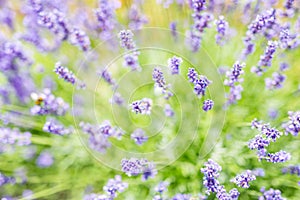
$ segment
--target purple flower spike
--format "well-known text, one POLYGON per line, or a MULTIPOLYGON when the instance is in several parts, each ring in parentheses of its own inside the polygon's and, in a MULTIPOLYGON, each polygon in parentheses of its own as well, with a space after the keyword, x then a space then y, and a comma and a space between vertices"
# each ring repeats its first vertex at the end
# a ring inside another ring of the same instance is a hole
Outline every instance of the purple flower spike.
POLYGON ((278 46, 278 43, 275 41, 269 41, 265 51, 264 53, 265 54, 261 56, 257 66, 253 67, 252 67, 251 71, 252 73, 256 73, 259 77, 260 76, 266 71, 266 67, 270 67, 272 63, 272 60, 274 56, 274 54, 278 46))
POLYGON ((43 127, 43 131, 57 135, 67 135, 71 133, 72 131, 72 129, 66 128, 64 126, 54 119, 51 119, 49 120, 45 123, 43 127))
POLYGON ((73 73, 74 72, 70 71, 67 67, 62 66, 60 62, 57 62, 55 65, 55 67, 54 72, 59 75, 59 78, 61 78, 65 80, 65 81, 70 83, 74 85, 77 79, 73 73))
POLYGON ((284 80, 285 82, 286 76, 278 72, 274 72, 272 75, 272 78, 266 78, 265 81, 266 88, 270 90, 278 89, 282 88, 283 84, 284 80))
POLYGON ((165 107, 164 111, 166 116, 169 117, 173 117, 175 113, 174 112, 174 111, 170 105, 168 104, 166 104, 165 107))
POLYGON ((219 173, 222 169, 220 165, 212 160, 210 159, 205 163, 203 168, 201 168, 201 173, 205 174, 204 175, 203 179, 203 183, 204 185, 207 189, 206 193, 208 194, 217 192, 220 185, 219 181, 216 179, 218 178, 220 174, 219 173))
POLYGON ((270 189, 267 191, 263 191, 263 196, 261 196, 260 195, 259 200, 284 200, 286 199, 282 197, 281 194, 280 190, 275 190, 271 188, 272 189, 270 189))
POLYGON ((205 96, 206 90, 208 86, 208 85, 212 83, 210 80, 208 80, 206 76, 200 75, 198 79, 196 81, 194 85, 194 93, 199 96, 202 95, 200 96, 205 96))
POLYGON ((194 11, 195 12, 199 12, 206 9, 205 4, 206 4, 206 0, 192 0, 192 7, 194 11))
POLYGON ((182 62, 183 62, 182 59, 182 58, 174 56, 172 58, 168 59, 168 67, 170 68, 171 72, 172 75, 179 74, 179 70, 180 72, 179 68, 182 62))
POLYGON ((78 46, 82 51, 86 51, 90 50, 90 40, 89 38, 84 31, 80 30, 76 28, 75 28, 71 31, 70 36, 70 43, 75 46, 78 46))
POLYGON ((107 183, 103 188, 103 189, 109 196, 109 197, 113 198, 117 197, 117 193, 122 193, 128 187, 128 183, 124 182, 122 182, 122 177, 118 175, 116 175, 114 179, 109 179, 107 183))
POLYGON ((229 26, 227 21, 224 20, 224 16, 219 16, 219 19, 215 21, 217 33, 216 38, 216 43, 219 45, 223 45, 224 43, 225 36, 228 34, 228 30, 229 26))
POLYGON ((265 159, 269 162, 276 163, 280 163, 278 162, 282 163, 287 161, 290 160, 291 156, 290 153, 288 153, 282 150, 278 151, 280 152, 272 153, 268 153, 268 157, 265 159))
POLYGON ((121 47, 127 50, 131 50, 135 49, 136 46, 133 40, 133 38, 134 34, 129 30, 124 30, 120 31, 118 36, 120 40, 120 43, 121 47))
POLYGON ((141 145, 147 141, 148 139, 148 138, 145 133, 142 129, 136 129, 131 135, 131 139, 134 140, 137 145, 141 145))
POLYGON ((239 186, 240 187, 244 188, 248 188, 250 187, 249 183, 254 180, 256 180, 256 178, 253 174, 251 170, 248 170, 236 176, 232 181, 233 182, 239 186))
POLYGON ((300 111, 296 111, 296 112, 289 111, 288 113, 289 117, 289 122, 283 124, 282 126, 285 130, 286 135, 287 134, 290 134, 294 136, 297 136, 300 131, 300 111))
POLYGON ((131 104, 132 110, 132 112, 135 112, 136 114, 149 115, 151 114, 152 104, 152 100, 148 98, 144 98, 141 100, 136 101, 131 104))
POLYGON ((54 158, 53 157, 49 152, 45 151, 43 151, 39 156, 37 159, 36 163, 38 167, 42 168, 46 168, 51 166, 54 162, 54 158))
POLYGON ((214 105, 214 102, 212 100, 208 99, 209 100, 205 100, 203 103, 203 105, 202 109, 206 112, 212 109, 214 105))

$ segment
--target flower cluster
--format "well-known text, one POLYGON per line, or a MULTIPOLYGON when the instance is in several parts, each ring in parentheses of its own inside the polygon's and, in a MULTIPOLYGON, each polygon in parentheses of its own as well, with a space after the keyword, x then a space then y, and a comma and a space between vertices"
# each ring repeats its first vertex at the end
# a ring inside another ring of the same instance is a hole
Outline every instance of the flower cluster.
POLYGON ((170 105, 168 104, 166 104, 165 106, 164 113, 165 111, 165 116, 169 117, 173 117, 175 113, 174 112, 174 111, 170 105))
POLYGON ((262 188, 263 196, 261 196, 260 195, 259 200, 284 200, 286 199, 281 196, 281 191, 279 190, 275 190, 272 188, 270 188, 270 189, 266 191, 263 189, 262 188))
POLYGON ((39 94, 33 93, 31 95, 32 99, 34 100, 36 105, 31 108, 31 113, 34 115, 50 115, 48 114, 57 115, 64 115, 68 109, 69 107, 70 106, 66 103, 65 103, 63 99, 59 97, 55 97, 51 92, 49 89, 44 89, 44 91, 43 92, 39 94))
POLYGON ((98 194, 94 193, 86 194, 83 198, 83 200, 112 200, 116 198, 118 194, 124 192, 127 187, 128 189, 128 183, 122 181, 122 177, 119 175, 117 175, 113 178, 108 180, 107 184, 104 186, 103 187, 103 191, 104 191, 108 194, 98 194))
POLYGON ((209 100, 205 100, 203 103, 202 109, 206 112, 212 109, 214 105, 214 102, 212 100, 208 99, 209 100))
POLYGON ((6 176, 2 173, 0 171, 0 187, 6 184, 14 184, 15 182, 15 178, 6 176))
POLYGON ((125 133, 123 130, 118 127, 113 127, 110 123, 109 121, 105 121, 98 125, 93 125, 88 123, 80 122, 79 126, 83 132, 89 135, 89 147, 92 149, 101 153, 104 153, 111 145, 110 141, 108 140, 110 137, 117 138, 119 141, 125 133))
POLYGON ((112 77, 110 73, 107 69, 104 69, 100 71, 99 74, 104 81, 113 86, 115 86, 116 82, 115 81, 112 77))
POLYGON ((137 145, 141 145, 147 141, 148 139, 148 138, 145 133, 142 129, 139 128, 135 130, 131 135, 131 139, 134 140, 137 145))
POLYGON ((189 68, 187 76, 190 82, 194 84, 194 93, 199 96, 205 96, 206 90, 208 86, 208 85, 212 83, 207 77, 202 75, 198 75, 198 74, 194 68, 189 68))
POLYGON ((254 128, 261 132, 252 139, 248 142, 248 148, 252 150, 257 149, 257 153, 259 160, 265 159, 268 162, 276 163, 281 162, 285 162, 291 158, 290 154, 286 152, 281 150, 281 151, 274 153, 268 153, 266 148, 269 146, 271 142, 275 142, 282 134, 282 132, 281 132, 275 128, 273 128, 268 124, 262 124, 262 122, 257 120, 258 119, 254 119, 252 122, 252 128, 254 128))
POLYGON ((132 112, 135 112, 136 114, 149 115, 151 114, 152 104, 152 100, 148 98, 143 98, 143 99, 136 101, 132 102, 131 104, 132 112))
POLYGON ((252 171, 250 170, 246 170, 246 171, 236 176, 232 181, 233 183, 237 184, 237 186, 244 188, 248 188, 250 187, 249 183, 254 180, 256 180, 256 178, 252 171))
POLYGON ((215 22, 217 33, 215 37, 216 38, 216 42, 218 45, 222 45, 224 44, 224 40, 225 38, 228 33, 229 26, 228 23, 224 18, 224 16, 219 16, 219 19, 217 20, 215 20, 215 22))
POLYGON ((215 193, 218 191, 220 184, 218 180, 217 179, 220 175, 219 173, 222 169, 220 165, 212 160, 210 159, 203 165, 206 167, 201 168, 201 173, 205 174, 204 175, 203 179, 203 183, 204 185, 207 189, 206 194, 215 193))
POLYGON ((123 65, 127 67, 129 67, 134 71, 140 71, 141 69, 138 60, 139 51, 136 50, 136 46, 133 40, 133 35, 132 31, 128 30, 123 30, 119 32, 118 36, 120 40, 120 43, 121 47, 131 52, 129 52, 129 53, 124 56, 124 61, 123 65))
POLYGON ((41 152, 36 161, 37 166, 41 168, 45 168, 49 167, 54 163, 54 159, 51 153, 47 151, 42 151, 44 152, 41 152))
POLYGON ((104 0, 99 0, 98 3, 98 8, 94 10, 94 13, 97 19, 97 22, 96 27, 101 31, 100 36, 103 39, 108 39, 105 37, 111 35, 113 30, 115 27, 117 22, 116 21, 115 11, 117 7, 114 1, 104 0))
POLYGON ((44 125, 43 127, 43 131, 57 135, 67 135, 71 133, 72 132, 72 128, 66 128, 60 123, 56 120, 51 118, 52 119, 47 120, 47 121, 44 125))
POLYGON ((26 132, 22 133, 17 129, 12 129, 4 127, 0 127, 0 144, 4 145, 7 144, 12 145, 14 144, 20 146, 30 145, 31 143, 31 134, 30 132, 26 132))
POLYGON ((90 48, 90 40, 86 33, 75 26, 70 22, 62 11, 65 6, 58 7, 53 4, 47 2, 43 2, 30 0, 25 10, 26 17, 24 19, 24 24, 26 27, 28 33, 23 35, 23 39, 30 42, 34 44, 39 48, 44 51, 51 51, 57 49, 60 45, 62 41, 67 40, 73 45, 77 46, 83 51, 88 51, 90 48), (54 47, 49 47, 49 42, 45 42, 44 38, 41 34, 42 30, 41 28, 47 29, 54 34, 54 47))
POLYGON ((282 173, 286 174, 287 173, 291 173, 289 174, 300 176, 300 165, 291 165, 282 169, 282 173))
POLYGON ((238 189, 234 188, 227 193, 226 190, 223 185, 220 184, 218 180, 217 180, 220 175, 219 173, 222 169, 220 165, 212 160, 213 159, 209 159, 205 164, 204 162, 204 166, 205 167, 201 168, 201 173, 205 174, 204 175, 203 180, 203 184, 206 188, 207 189, 206 192, 209 196, 210 193, 216 193, 216 197, 221 200, 229 199, 236 200, 238 199, 239 195, 238 189))
POLYGON ((289 118, 289 122, 283 124, 282 126, 285 130, 286 135, 287 134, 290 134, 294 136, 297 136, 300 131, 300 111, 292 112, 291 110, 289 113, 288 111, 289 118))
POLYGON ((76 83, 77 79, 73 73, 74 72, 70 71, 67 67, 62 66, 60 62, 58 62, 55 64, 55 68, 54 71, 59 77, 60 78, 65 80, 65 81, 70 83, 74 85, 76 83))
POLYGON ((265 54, 261 56, 257 66, 252 67, 251 70, 254 74, 255 73, 259 76, 261 76, 266 70, 265 66, 266 67, 270 67, 271 66, 273 57, 277 47, 278 47, 278 42, 274 41, 268 41, 268 44, 264 53, 265 54))
POLYGON ((123 105, 124 101, 124 99, 121 94, 116 92, 116 94, 115 92, 110 100, 110 103, 119 105, 123 105))
POLYGON ((133 30, 137 30, 143 28, 144 24, 146 24, 148 23, 148 19, 147 16, 142 13, 136 4, 133 4, 129 10, 128 14, 129 22, 128 27, 133 30))
POLYGON ((285 82, 286 77, 285 75, 279 72, 275 72, 272 74, 272 78, 266 78, 265 81, 266 88, 270 90, 282 88, 283 84, 284 80, 285 82))
POLYGON ((153 162, 149 162, 148 160, 144 159, 131 158, 129 159, 124 158, 121 162, 122 171, 128 175, 129 176, 137 176, 141 174, 142 174, 142 180, 144 181, 149 179, 150 178, 154 178, 157 173, 157 171, 153 162))
POLYGON ((7 41, 0 37, 0 69, 2 74, 7 77, 7 84, 2 84, 3 88, 1 94, 2 97, 6 103, 10 102, 10 98, 8 93, 6 89, 10 87, 14 90, 10 91, 23 103, 27 102, 29 94, 34 90, 35 86, 31 77, 28 71, 28 67, 32 65, 31 58, 27 55, 25 50, 21 44, 16 42, 7 41))
POLYGON ((235 103, 236 103, 236 101, 241 99, 241 93, 243 90, 243 86, 242 88, 241 82, 243 82, 243 79, 239 77, 244 73, 244 72, 243 68, 245 67, 245 63, 239 63, 239 61, 235 62, 231 70, 226 72, 226 77, 228 78, 224 81, 224 85, 229 86, 230 88, 229 94, 227 96, 228 99, 227 102, 228 105, 235 103))
POLYGON ((254 40, 256 35, 261 33, 265 31, 267 28, 272 29, 272 26, 277 23, 276 18, 276 11, 275 9, 271 9, 266 11, 260 15, 257 15, 256 19, 248 26, 248 31, 246 32, 246 36, 244 39, 245 48, 243 51, 243 57, 245 57, 250 54, 254 52, 255 47, 254 46, 254 40))
POLYGON ((166 83, 162 70, 159 68, 157 67, 153 69, 152 76, 153 81, 155 81, 155 87, 161 89, 165 99, 169 99, 169 98, 174 95, 173 94, 170 90, 170 84, 166 84, 166 83))
POLYGON ((174 56, 172 58, 168 59, 168 67, 170 68, 171 72, 172 75, 179 74, 180 70, 179 69, 180 66, 183 61, 182 62, 182 58, 174 56))
POLYGON ((108 194, 110 198, 115 198, 117 196, 117 192, 122 193, 128 186, 129 185, 125 182, 122 182, 122 177, 118 175, 116 175, 114 179, 109 179, 107 183, 103 188, 104 191, 108 194))

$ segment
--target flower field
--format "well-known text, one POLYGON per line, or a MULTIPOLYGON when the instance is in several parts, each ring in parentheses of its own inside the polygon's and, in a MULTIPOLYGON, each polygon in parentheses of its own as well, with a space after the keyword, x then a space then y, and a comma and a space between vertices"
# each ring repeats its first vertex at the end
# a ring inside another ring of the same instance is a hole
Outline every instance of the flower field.
POLYGON ((221 200, 252 199, 267 200, 300 199, 300 14, 300 0, 85 0, 22 0, 0 0, 0 200, 30 199, 137 200, 221 200))

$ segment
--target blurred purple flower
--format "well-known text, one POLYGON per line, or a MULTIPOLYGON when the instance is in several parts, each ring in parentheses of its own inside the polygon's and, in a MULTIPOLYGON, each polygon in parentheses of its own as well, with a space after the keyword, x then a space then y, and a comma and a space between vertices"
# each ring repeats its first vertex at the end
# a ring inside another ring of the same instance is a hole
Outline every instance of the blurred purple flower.
POLYGON ((131 139, 134 140, 137 145, 141 145, 147 141, 148 139, 148 138, 145 133, 142 129, 136 129, 131 135, 131 139))
POLYGON ((183 61, 182 58, 174 56, 173 57, 168 59, 168 67, 170 68, 171 72, 172 75, 179 74, 180 72, 179 68, 183 61))
POLYGON ((52 154, 47 151, 43 151, 43 153, 42 151, 36 161, 37 166, 41 168, 45 168, 49 167, 54 163, 54 159, 52 155, 52 154))
POLYGON ((208 99, 209 100, 205 100, 203 103, 202 109, 206 112, 212 109, 214 105, 214 102, 212 100, 208 99))
POLYGON ((238 175, 232 180, 231 181, 236 184, 237 184, 237 186, 244 188, 248 188, 250 187, 249 183, 256 179, 255 175, 253 174, 251 170, 246 170, 246 171, 238 175))
POLYGON ((283 124, 282 126, 285 130, 286 135, 287 134, 290 134, 294 136, 297 136, 300 131, 300 111, 294 111, 296 112, 290 111, 288 113, 289 117, 289 121, 283 124))
POLYGON ((152 100, 148 98, 143 98, 143 99, 136 101, 135 101, 131 103, 132 111, 133 112, 137 113, 135 114, 149 115, 151 114, 152 104, 152 100))

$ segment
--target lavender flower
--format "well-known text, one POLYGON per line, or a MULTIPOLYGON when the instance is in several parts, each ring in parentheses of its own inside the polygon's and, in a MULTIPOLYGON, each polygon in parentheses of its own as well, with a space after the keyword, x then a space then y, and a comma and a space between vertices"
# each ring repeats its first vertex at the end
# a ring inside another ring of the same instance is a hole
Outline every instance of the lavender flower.
POLYGON ((124 100, 120 93, 116 93, 118 92, 114 93, 111 99, 110 98, 110 103, 119 105, 123 105, 124 104, 124 100))
POLYGON ((203 103, 203 105, 202 109, 206 112, 212 109, 214 105, 214 102, 212 100, 208 99, 209 100, 205 100, 203 103))
POLYGON ((196 29, 194 29, 186 31, 185 38, 185 42, 189 49, 193 52, 197 52, 199 49, 201 45, 202 40, 202 36, 201 35, 196 29))
POLYGON ((180 72, 179 68, 182 62, 183 62, 182 59, 182 58, 174 56, 172 58, 168 59, 168 67, 170 68, 171 72, 172 75, 179 74, 179 70, 180 72))
POLYGON ((72 130, 70 129, 72 128, 65 128, 64 126, 54 119, 51 119, 49 120, 45 123, 43 127, 43 131, 57 135, 66 135, 70 134, 72 130))
POLYGON ((285 162, 289 160, 290 160, 291 156, 290 153, 288 153, 282 150, 278 151, 280 152, 272 153, 268 153, 268 157, 265 159, 269 162, 276 163, 282 162, 285 162))
POLYGON ((232 200, 237 200, 240 194, 236 188, 233 188, 233 189, 229 191, 229 195, 232 200))
POLYGON ((199 12, 206 9, 205 3, 206 5, 206 0, 192 0, 192 7, 194 11, 195 12, 199 12))
POLYGON ((283 174, 290 173, 290 174, 300 176, 300 165, 290 165, 290 166, 283 168, 282 171, 283 174))
POLYGON ((289 118, 289 122, 283 124, 282 126, 285 130, 286 135, 290 133, 291 135, 296 136, 297 136, 300 131, 300 111, 292 112, 294 111, 290 111, 288 112, 289 118))
POLYGON ((256 168, 251 171, 254 176, 259 177, 264 177, 265 176, 265 172, 264 169, 260 168, 256 168))
POLYGON ((211 26, 210 23, 211 22, 213 21, 213 15, 209 13, 205 13, 207 12, 203 13, 200 13, 202 14, 196 13, 195 12, 192 16, 194 20, 194 22, 193 26, 194 30, 197 30, 200 34, 201 36, 204 33, 205 29, 210 27, 211 26))
POLYGON ((148 98, 143 98, 143 99, 136 101, 132 102, 131 106, 132 108, 132 112, 135 112, 137 114, 149 115, 151 114, 152 104, 152 100, 148 98))
POLYGON ((130 159, 124 159, 121 161, 122 171, 126 173, 129 176, 136 176, 142 174, 142 180, 144 181, 148 179, 149 178, 153 178, 157 173, 157 169, 156 171, 154 163, 150 162, 145 159, 140 159, 132 158, 130 159))
POLYGON ((100 73, 99 71, 100 76, 109 84, 113 86, 115 85, 115 81, 112 77, 110 73, 107 69, 103 69, 100 73))
POLYGON ((279 138, 282 134, 283 133, 274 128, 270 127, 270 125, 269 124, 265 124, 261 126, 261 134, 265 135, 267 137, 265 138, 271 139, 274 143, 278 137, 279 138))
POLYGON ((244 80, 239 77, 244 74, 244 72, 243 68, 245 68, 245 63, 239 63, 239 61, 237 61, 233 66, 231 70, 229 71, 227 71, 226 76, 227 78, 224 82, 224 84, 231 87, 235 85, 235 83, 237 83, 244 82, 242 81, 244 80))
POLYGON ((13 129, 2 127, 0 127, 0 144, 8 144, 12 145, 14 144, 20 146, 26 146, 31 144, 31 134, 30 132, 26 132, 22 133, 17 129, 13 129))
POLYGON ((155 69, 154 67, 152 74, 152 78, 155 82, 155 87, 161 89, 163 94, 165 94, 164 98, 166 99, 170 99, 169 98, 174 95, 173 94, 169 89, 170 87, 171 86, 166 84, 162 70, 158 67, 156 67, 155 69))
POLYGON ((138 5, 133 4, 129 10, 128 13, 129 23, 128 27, 131 29, 135 30, 139 30, 139 29, 143 28, 144 24, 146 24, 148 23, 148 19, 147 16, 142 13, 137 6, 138 5))
POLYGON ((75 28, 71 31, 70 35, 70 39, 69 39, 71 44, 75 46, 78 46, 82 51, 86 51, 90 50, 90 40, 88 36, 87 36, 85 32, 77 28, 75 28))
POLYGON ((287 70, 288 68, 289 70, 289 64, 285 62, 281 62, 283 63, 280 63, 279 71, 283 72, 287 70))
POLYGON ((248 188, 250 187, 249 183, 254 180, 256 180, 255 174, 254 176, 251 170, 246 170, 246 171, 236 176, 232 181, 233 183, 237 184, 237 186, 244 188, 248 188))
POLYGON ((131 135, 131 139, 134 140, 137 145, 141 145, 147 141, 148 139, 148 138, 145 134, 145 132, 141 129, 136 129, 131 135))
POLYGON ((263 191, 263 196, 261 196, 260 195, 259 200, 284 200, 286 199, 282 197, 281 194, 280 190, 275 190, 271 188, 267 191, 263 191))
POLYGON ((219 173, 222 169, 220 165, 212 160, 210 159, 203 165, 206 167, 201 168, 201 173, 205 174, 204 175, 203 180, 203 185, 207 188, 206 193, 208 194, 217 192, 220 185, 219 181, 216 179, 218 178, 220 174, 219 173))
POLYGON ((53 156, 47 151, 43 151, 39 156, 36 161, 37 166, 41 168, 43 168, 50 167, 54 162, 53 156))
POLYGON ((55 67, 54 72, 59 75, 59 78, 61 78, 65 80, 65 81, 70 83, 74 85, 77 80, 77 79, 73 73, 74 72, 70 71, 67 67, 62 66, 60 62, 57 62, 55 65, 55 67))
POLYGON ((224 16, 219 16, 219 19, 217 20, 215 20, 216 29, 217 31, 217 35, 215 36, 216 40, 216 43, 219 45, 223 45, 224 43, 225 36, 227 35, 229 26, 227 21, 224 20, 224 16))
POLYGON ((243 90, 243 88, 241 84, 240 83, 244 81, 239 77, 244 73, 243 69, 245 66, 244 62, 240 64, 238 60, 233 66, 233 68, 229 71, 226 74, 227 79, 224 82, 224 84, 230 87, 229 95, 228 93, 227 96, 227 105, 229 105, 235 103, 236 103, 236 101, 241 99, 241 93, 243 90))
POLYGON ((267 69, 263 67, 270 67, 272 63, 272 59, 274 56, 274 54, 278 45, 279 44, 275 41, 269 41, 265 51, 264 55, 261 56, 257 66, 253 67, 252 66, 251 72, 255 73, 259 76, 261 76, 266 70, 267 69))
POLYGON ((175 22, 171 22, 169 26, 169 27, 171 31, 171 33, 174 39, 176 40, 178 36, 177 31, 177 22, 173 21, 175 22))
POLYGON ((117 138, 119 141, 125 133, 124 132, 124 131, 117 127, 113 127, 108 120, 104 121, 99 125, 93 125, 88 123, 80 122, 79 126, 83 132, 89 135, 89 138, 88 143, 90 148, 101 153, 105 153, 107 149, 111 147, 111 143, 109 142, 108 138, 112 137, 117 138))
POLYGON ((111 200, 112 198, 107 196, 107 195, 100 194, 90 193, 92 194, 88 194, 83 197, 83 200, 111 200))
POLYGON ((254 139, 251 139, 248 143, 248 145, 249 149, 253 150, 256 149, 258 150, 265 149, 265 147, 269 146, 270 142, 269 139, 265 139, 260 135, 256 135, 254 139))
POLYGON ((168 182, 164 181, 161 182, 156 186, 154 190, 159 193, 161 194, 165 192, 166 191, 167 191, 169 184, 168 182))
POLYGON ((194 84, 194 93, 199 96, 202 95, 200 96, 205 96, 206 90, 208 86, 208 85, 212 83, 210 80, 208 80, 206 76, 200 75, 199 77, 194 84))
POLYGON ((188 78, 191 83, 196 83, 196 81, 197 81, 199 76, 195 69, 194 68, 190 68, 189 67, 187 76, 188 78))
POLYGON ((154 178, 157 174, 158 173, 155 165, 153 162, 149 162, 143 167, 142 174, 142 181, 145 181, 149 179, 150 178, 154 178))
POLYGON ((272 75, 272 78, 266 78, 265 81, 266 88, 270 89, 268 90, 278 89, 282 88, 283 84, 284 80, 285 82, 286 76, 278 72, 274 72, 272 75))
POLYGON ((132 71, 141 71, 141 69, 138 59, 138 52, 135 51, 135 52, 124 55, 124 59, 123 66, 131 68, 132 71))
POLYGON ((103 36, 111 33, 115 27, 117 22, 116 20, 116 16, 115 12, 116 6, 114 2, 113 1, 105 0, 99 0, 98 3, 98 8, 94 10, 94 13, 97 19, 97 28, 101 30, 101 32, 100 36, 104 39, 103 36))
POLYGON ((129 30, 123 30, 119 32, 118 36, 120 40, 120 43, 121 47, 127 50, 132 50, 136 48, 136 46, 133 40, 133 38, 134 34, 129 30))
POLYGON ((7 184, 14 184, 15 183, 15 179, 12 177, 5 176, 4 174, 0 172, 0 187, 7 184))
POLYGON ((166 104, 165 107, 164 111, 166 116, 169 117, 173 117, 175 113, 174 112, 172 108, 169 104, 166 104))
POLYGON ((109 179, 107 183, 103 188, 103 189, 111 198, 115 198, 117 196, 117 192, 122 193, 128 186, 128 184, 124 182, 122 182, 122 177, 118 175, 116 175, 114 179, 109 179))
POLYGON ((57 115, 64 115, 68 109, 69 107, 69 105, 63 101, 63 99, 59 97, 55 97, 51 92, 49 89, 44 89, 44 91, 43 92, 39 94, 33 93, 31 95, 32 99, 34 100, 36 105, 35 106, 31 108, 31 113, 34 115, 46 115, 50 114, 57 115))

